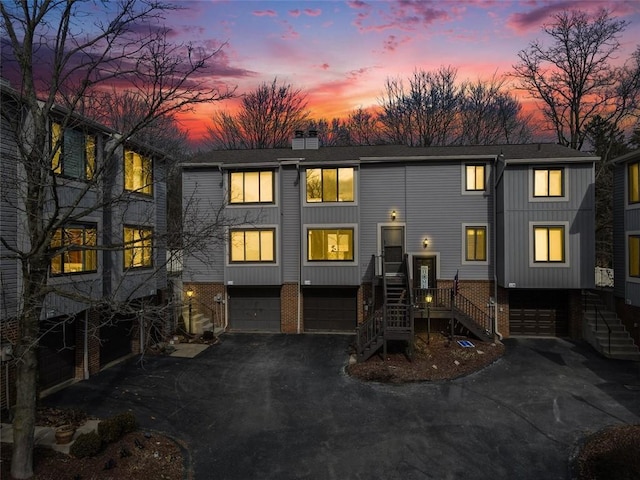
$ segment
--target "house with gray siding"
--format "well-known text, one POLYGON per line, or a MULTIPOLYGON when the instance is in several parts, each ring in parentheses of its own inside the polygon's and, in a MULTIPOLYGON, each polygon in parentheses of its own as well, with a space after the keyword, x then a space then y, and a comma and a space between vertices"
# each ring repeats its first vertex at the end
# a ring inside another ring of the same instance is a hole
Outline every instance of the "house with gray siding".
MULTIPOLYGON (((52 289, 46 298, 41 317, 41 333, 39 350, 41 391, 92 375, 112 362, 140 350, 141 313, 145 305, 156 304, 167 287, 165 246, 166 228, 166 186, 163 156, 151 147, 125 141, 107 158, 106 147, 118 137, 118 133, 87 119, 73 115, 60 108, 54 108, 48 122, 51 157, 51 171, 56 187, 50 189, 45 213, 54 223, 64 216, 56 227, 50 247, 51 253, 48 285, 52 289)), ((0 277, 2 285, 0 308, 2 345, 11 345, 17 338, 17 322, 23 307, 22 298, 23 281, 21 264, 14 251, 29 251, 29 239, 26 229, 25 192, 26 180, 20 158, 20 134, 29 130, 29 116, 24 114, 19 93, 3 82, 0 154, 1 181, 0 186, 0 277)), ((13 390, 9 383, 3 378, 3 389, 13 390)), ((10 402, 2 395, 3 406, 10 402)))
POLYGON ((395 318, 421 319, 428 302, 432 317, 456 316, 456 325, 490 336, 528 335, 581 336, 580 291, 594 286, 594 156, 553 144, 437 147, 378 146, 322 147, 314 134, 293 138, 291 149, 213 151, 182 164, 184 215, 194 215, 202 224, 218 221, 221 235, 196 251, 185 254, 183 274, 184 288, 192 294, 194 311, 214 317, 214 323, 225 330, 296 333, 374 331, 375 324, 396 325, 401 339, 401 325, 395 318))
POLYGON ((634 340, 636 345, 640 345, 640 191, 640 150, 636 150, 614 160, 614 197, 613 201, 614 247, 614 293, 616 310, 626 329, 634 340))

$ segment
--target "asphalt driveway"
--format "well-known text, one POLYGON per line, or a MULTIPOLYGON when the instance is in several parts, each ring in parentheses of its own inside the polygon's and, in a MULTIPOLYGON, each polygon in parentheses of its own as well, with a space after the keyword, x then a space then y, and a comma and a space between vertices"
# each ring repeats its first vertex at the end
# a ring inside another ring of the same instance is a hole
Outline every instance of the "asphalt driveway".
POLYGON ((81 408, 101 418, 131 409, 143 427, 165 432, 185 442, 191 450, 194 479, 439 479, 549 479, 568 479, 568 458, 577 441, 588 433, 613 424, 640 423, 640 363, 613 361, 600 357, 585 344, 556 339, 507 339, 507 354, 498 362, 478 373, 455 381, 394 386, 359 382, 344 374, 350 337, 338 335, 295 335, 225 334, 221 344, 209 348, 195 358, 151 357, 141 364, 137 359, 121 364, 45 399, 47 405, 81 408))

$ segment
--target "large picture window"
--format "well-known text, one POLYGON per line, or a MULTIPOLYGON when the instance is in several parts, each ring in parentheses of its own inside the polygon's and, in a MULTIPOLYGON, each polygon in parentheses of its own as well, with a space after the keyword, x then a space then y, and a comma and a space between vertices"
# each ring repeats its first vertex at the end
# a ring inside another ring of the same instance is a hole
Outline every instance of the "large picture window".
POLYGON ((533 170, 533 189, 534 197, 564 197, 564 170, 561 168, 538 168, 533 170))
POLYGON ((467 226, 465 229, 465 261, 487 261, 487 226, 467 226))
POLYGON ((247 262, 275 262, 275 229, 246 229, 244 230, 231 230, 230 235, 230 260, 232 263, 247 262))
POLYGON ((640 203, 640 162, 636 162, 628 164, 627 174, 628 173, 628 204, 640 203))
POLYGON ((561 263, 565 262, 566 255, 565 248, 565 226, 547 226, 537 225, 533 227, 534 257, 534 262, 561 263))
POLYGON ((153 230, 146 227, 124 226, 124 253, 123 257, 125 270, 133 268, 148 268, 153 266, 153 251, 152 246, 153 230))
POLYGON ((628 238, 628 266, 629 276, 632 277, 640 278, 640 235, 630 235, 628 238))
POLYGON ((95 172, 96 150, 96 141, 94 136, 83 132, 67 128, 63 130, 60 124, 56 123, 52 123, 51 128, 51 145, 54 150, 52 161, 52 170, 57 174, 77 179, 88 180, 93 178, 95 172))
POLYGON ((124 184, 126 190, 147 195, 153 195, 153 172, 152 159, 127 149, 124 155, 124 184))
POLYGON ((482 164, 478 165, 465 165, 465 191, 485 191, 485 165, 482 164))
POLYGON ((349 229, 308 229, 307 261, 354 261, 354 229, 349 229))
POLYGON ((56 275, 93 272, 97 271, 97 230, 95 225, 75 225, 55 230, 51 245, 54 255, 51 260, 51 274, 56 275))
POLYGON ((243 171, 239 172, 232 172, 229 174, 230 182, 230 198, 229 200, 231 204, 251 203, 273 203, 274 199, 274 175, 272 171, 243 171))
POLYGON ((306 170, 306 198, 308 203, 333 202, 354 202, 354 168, 311 168, 306 170))

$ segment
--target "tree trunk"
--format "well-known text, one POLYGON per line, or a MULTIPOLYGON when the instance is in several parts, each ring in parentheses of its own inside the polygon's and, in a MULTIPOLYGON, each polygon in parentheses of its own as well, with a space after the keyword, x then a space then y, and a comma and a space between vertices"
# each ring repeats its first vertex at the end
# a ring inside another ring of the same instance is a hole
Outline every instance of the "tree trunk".
POLYGON ((38 371, 37 350, 34 345, 38 337, 38 317, 35 316, 35 312, 29 311, 20 318, 20 338, 16 347, 17 358, 16 397, 15 415, 13 423, 13 453, 11 465, 11 475, 17 479, 26 479, 33 476, 33 454, 38 371))

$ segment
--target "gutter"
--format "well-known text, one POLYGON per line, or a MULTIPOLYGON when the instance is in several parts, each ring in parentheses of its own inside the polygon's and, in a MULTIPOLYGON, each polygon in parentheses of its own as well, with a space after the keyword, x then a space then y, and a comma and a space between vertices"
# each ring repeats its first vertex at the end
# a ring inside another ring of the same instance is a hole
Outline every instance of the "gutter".
POLYGON ((493 187, 493 228, 494 232, 493 237, 493 279, 494 301, 492 306, 493 310, 493 332, 501 342, 504 336, 498 331, 498 294, 497 261, 497 187, 506 167, 506 162, 503 153, 494 158, 493 187), (500 160, 504 161, 504 166, 498 178, 498 164, 500 160))

